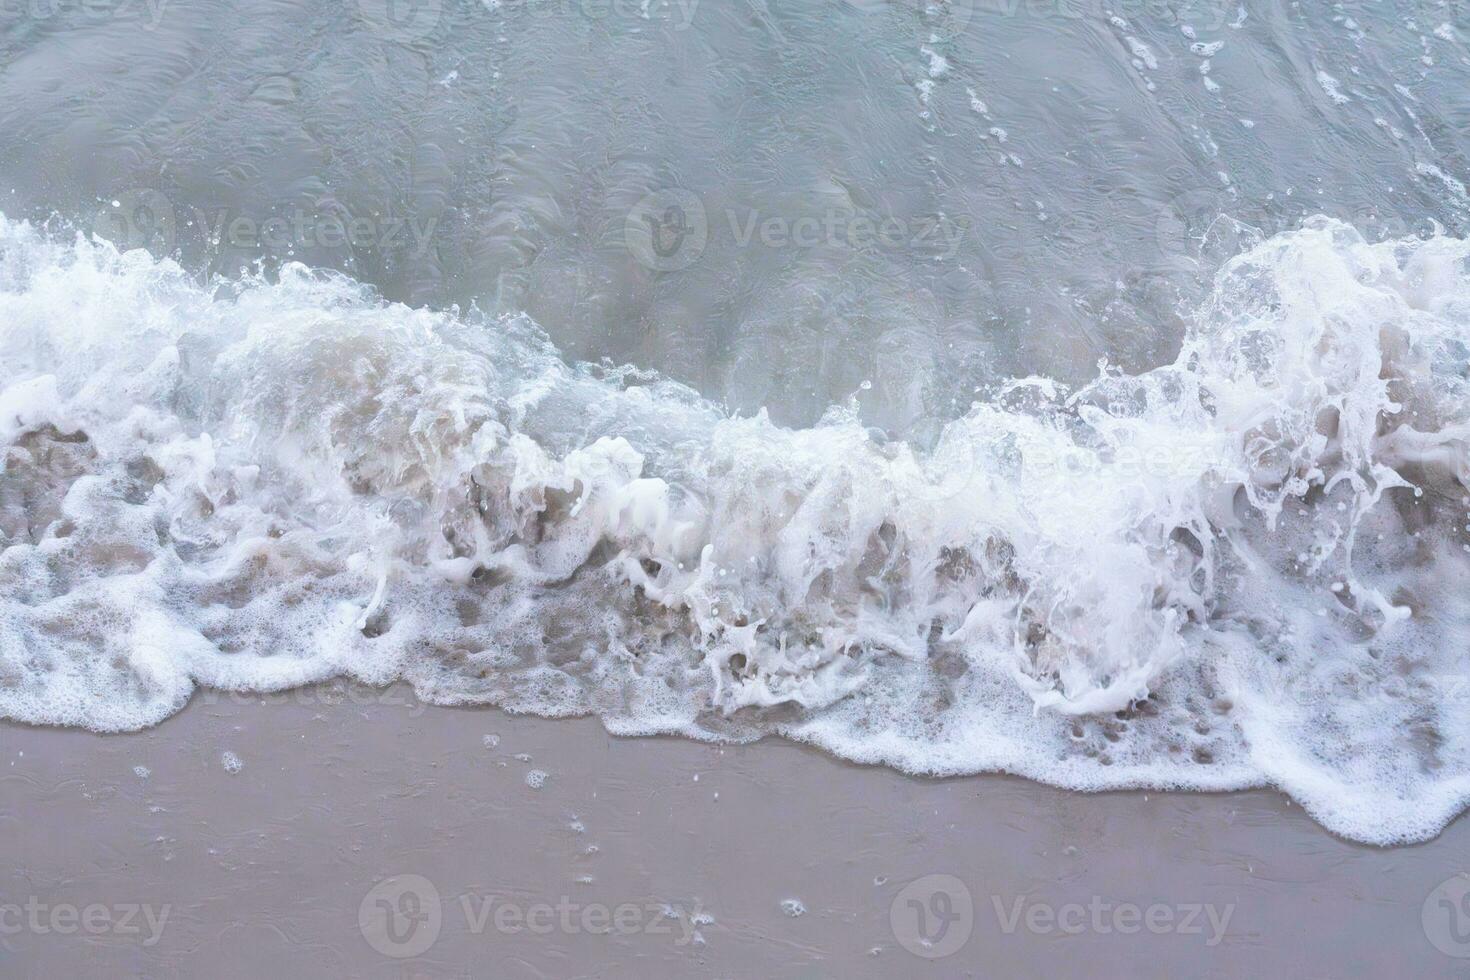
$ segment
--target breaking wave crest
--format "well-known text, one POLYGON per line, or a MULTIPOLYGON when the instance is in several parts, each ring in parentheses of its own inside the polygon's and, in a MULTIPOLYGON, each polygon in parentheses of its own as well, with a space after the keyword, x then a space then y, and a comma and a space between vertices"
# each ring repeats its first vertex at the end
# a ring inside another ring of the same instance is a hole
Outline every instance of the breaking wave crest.
POLYGON ((1045 378, 1016 379, 947 425, 930 448, 885 439, 839 407, 810 430, 730 416, 683 386, 634 368, 567 364, 529 319, 407 309, 346 278, 288 265, 276 279, 202 284, 173 263, 0 219, 0 717, 112 731, 146 727, 181 709, 197 687, 268 692, 344 675, 376 686, 406 679, 425 700, 557 715, 597 713, 611 731, 739 739, 782 733, 850 758, 934 775, 1005 770, 1069 788, 1281 786, 1337 833, 1382 844, 1434 835, 1470 800, 1470 489, 1470 243, 1449 237, 1368 244, 1351 227, 1324 219, 1260 242, 1225 264, 1173 363, 1134 377, 1102 365, 1097 380, 1073 391, 1045 378))

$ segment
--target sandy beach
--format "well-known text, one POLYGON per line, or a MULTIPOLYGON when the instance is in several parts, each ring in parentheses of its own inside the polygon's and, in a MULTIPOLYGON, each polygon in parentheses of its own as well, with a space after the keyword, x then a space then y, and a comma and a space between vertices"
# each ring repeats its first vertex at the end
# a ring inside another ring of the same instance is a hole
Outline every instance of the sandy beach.
POLYGON ((1462 819, 1425 846, 1375 850, 1331 837, 1278 793, 1077 795, 1001 776, 930 780, 849 764, 781 740, 725 747, 674 739, 614 739, 594 720, 548 720, 419 705, 409 691, 328 687, 267 697, 202 694, 183 712, 151 731, 115 736, 7 725, 0 769, 0 972, 9 977, 622 977, 1091 976, 1463 976, 1470 962, 1447 954, 1467 924, 1430 895, 1466 867, 1469 825, 1462 819))

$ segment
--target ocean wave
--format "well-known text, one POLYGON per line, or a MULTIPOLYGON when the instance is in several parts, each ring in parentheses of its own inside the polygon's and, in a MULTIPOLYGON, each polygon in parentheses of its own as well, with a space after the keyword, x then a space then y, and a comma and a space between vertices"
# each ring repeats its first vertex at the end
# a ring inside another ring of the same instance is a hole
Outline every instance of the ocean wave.
POLYGON ((1334 832, 1380 844, 1432 837, 1470 800, 1466 574, 1470 572, 1470 243, 1449 237, 1369 243, 1349 226, 1322 218, 1260 242, 1224 264, 1172 363, 1135 376, 1108 367, 1079 389, 1038 377, 1016 379, 947 424, 932 447, 885 439, 840 405, 808 430, 728 414, 686 387, 637 368, 567 363, 527 317, 404 308, 345 277, 288 264, 276 277, 202 283, 172 262, 0 218, 0 717, 109 731, 145 728, 181 709, 197 688, 270 692, 341 676, 376 685, 407 680, 425 700, 554 715, 597 714, 611 731, 746 740, 775 732, 850 758, 934 775, 1003 770, 1075 789, 1282 787, 1334 832))

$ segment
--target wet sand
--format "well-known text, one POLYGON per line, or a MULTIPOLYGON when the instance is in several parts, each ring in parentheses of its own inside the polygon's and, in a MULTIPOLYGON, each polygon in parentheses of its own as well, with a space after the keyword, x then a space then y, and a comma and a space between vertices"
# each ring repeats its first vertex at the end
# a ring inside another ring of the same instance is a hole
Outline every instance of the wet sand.
POLYGON ((675 739, 614 739, 593 719, 552 721, 483 710, 422 707, 402 688, 378 692, 312 689, 268 698, 203 694, 157 729, 121 736, 4 725, 0 764, 0 974, 9 977, 474 977, 1243 976, 1465 976, 1470 960, 1445 954, 1470 930, 1455 876, 1470 869, 1470 824, 1461 818, 1433 843, 1398 849, 1365 848, 1330 836, 1278 793, 1078 795, 999 776, 932 781, 850 764, 785 741, 723 747, 675 739))

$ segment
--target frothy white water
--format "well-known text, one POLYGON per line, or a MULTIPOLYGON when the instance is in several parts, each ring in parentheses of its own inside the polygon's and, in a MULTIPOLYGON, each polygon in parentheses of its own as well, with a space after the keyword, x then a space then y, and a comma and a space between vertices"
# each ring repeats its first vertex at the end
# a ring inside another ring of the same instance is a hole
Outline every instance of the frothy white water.
POLYGON ((929 452, 880 438, 838 409, 819 427, 795 431, 725 414, 687 389, 636 370, 567 366, 530 322, 387 306, 354 281, 288 266, 278 280, 201 285, 173 264, 0 220, 0 716, 114 731, 149 726, 181 708, 197 685, 265 692, 344 675, 377 685, 404 678, 432 702, 492 704, 549 715, 596 712, 612 731, 747 739, 775 731, 856 759, 941 774, 1003 769, 1071 788, 1281 786, 1336 832, 1380 844, 1432 836, 1470 800, 1466 582, 1470 582, 1470 244, 1453 238, 1367 244, 1349 227, 1324 220, 1263 242, 1226 264, 1174 363, 1135 378, 1109 370, 1076 392, 1037 377, 1011 383, 949 425, 929 452))

